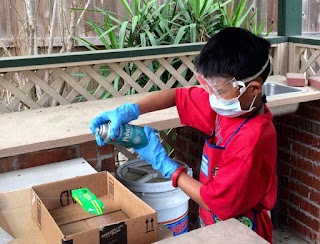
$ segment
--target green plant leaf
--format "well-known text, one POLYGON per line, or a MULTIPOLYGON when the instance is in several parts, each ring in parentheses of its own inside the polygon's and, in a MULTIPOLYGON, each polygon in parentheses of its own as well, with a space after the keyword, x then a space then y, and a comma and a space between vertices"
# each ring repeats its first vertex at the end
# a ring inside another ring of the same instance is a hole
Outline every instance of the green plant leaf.
MULTIPOLYGON (((102 29, 100 27, 96 26, 96 27, 98 30, 100 34, 98 37, 100 38, 105 36, 109 34, 109 32, 111 32, 118 28, 120 26, 114 26, 107 30, 101 34, 102 29)), ((98 33, 96 30, 97 34, 98 34, 98 33)))
POLYGON ((114 89, 118 91, 119 91, 119 86, 120 76, 118 75, 114 80, 114 89))
POLYGON ((243 16, 239 18, 236 19, 238 20, 234 23, 235 25, 233 26, 237 27, 240 27, 243 22, 245 18, 247 18, 248 15, 252 8, 253 8, 254 4, 253 2, 251 5, 243 16))
POLYGON ((187 3, 189 3, 190 6, 195 15, 196 19, 199 19, 200 14, 200 10, 199 3, 200 5, 200 0, 188 0, 187 3))
MULTIPOLYGON (((109 38, 111 43, 111 45, 113 49, 117 49, 118 47, 118 46, 115 33, 112 31, 108 33, 109 38)), ((105 16, 104 20, 105 18, 105 23, 106 29, 111 29, 112 27, 112 26, 109 14, 107 12, 105 16)))
POLYGON ((72 38, 80 42, 81 43, 87 48, 92 51, 100 50, 99 49, 99 48, 95 46, 86 40, 80 37, 76 37, 71 35, 72 38), (94 47, 96 48, 93 48, 94 47))
POLYGON ((121 0, 123 4, 131 16, 133 17, 134 15, 132 11, 130 6, 126 0, 121 0))
POLYGON ((145 33, 140 33, 140 37, 141 45, 142 47, 146 47, 147 43, 146 41, 146 37, 145 33))
POLYGON ((180 28, 177 34, 175 39, 174 40, 174 44, 179 44, 182 38, 186 32, 185 33, 185 29, 189 27, 190 26, 185 26, 181 28, 180 28))
POLYGON ((139 15, 140 10, 141 0, 134 0, 134 8, 136 16, 138 13, 139 15))
POLYGON ((253 33, 256 34, 257 32, 257 13, 254 17, 254 22, 253 29, 253 33))
POLYGON ((157 46, 156 40, 155 39, 152 33, 147 30, 145 30, 145 34, 146 32, 148 36, 151 44, 153 46, 157 46))
POLYGON ((83 73, 70 73, 70 75, 80 77, 84 77, 87 75, 83 73))
POLYGON ((243 11, 244 11, 245 5, 247 1, 248 0, 240 0, 240 2, 239 2, 237 7, 235 11, 235 13, 232 20, 232 26, 235 26, 238 21, 238 20, 241 16, 243 11))
POLYGON ((272 23, 266 34, 266 36, 268 36, 272 29, 274 25, 274 23, 272 23))
POLYGON ((227 13, 223 7, 223 6, 220 2, 220 0, 217 0, 217 2, 220 14, 221 14, 221 20, 222 28, 229 26, 233 26, 232 25, 231 19, 228 18, 228 14, 227 13))
POLYGON ((190 16, 185 7, 185 3, 184 5, 181 0, 178 0, 178 3, 181 10, 182 15, 186 18, 187 22, 192 23, 193 23, 193 22, 190 16))
POLYGON ((264 24, 265 16, 264 16, 260 23, 257 33, 258 36, 261 36, 263 30, 264 24))
POLYGON ((230 17, 228 18, 232 19, 234 7, 234 0, 231 2, 231 3, 230 17))
POLYGON ((157 8, 154 8, 154 9, 158 15, 158 16, 160 20, 160 22, 168 33, 172 39, 173 40, 175 39, 172 33, 171 32, 171 31, 168 26, 166 21, 165 21, 163 17, 160 13, 157 8))
POLYGON ((105 47, 105 48, 110 49, 111 49, 110 45, 109 45, 104 36, 105 35, 101 35, 101 33, 100 28, 96 25, 94 23, 91 19, 89 19, 89 23, 93 28, 97 34, 99 39, 101 40, 105 47))
POLYGON ((123 23, 120 29, 119 42, 119 48, 124 48, 125 46, 125 41, 126 31, 128 23, 128 21, 127 21, 123 22, 123 23))
POLYGON ((207 9, 211 7, 210 6, 213 4, 213 0, 205 0, 203 3, 203 4, 200 11, 200 16, 201 16, 206 13, 207 9))
POLYGON ((110 97, 111 95, 111 93, 107 91, 106 91, 102 97, 101 99, 106 99, 110 97))
POLYGON ((196 28, 196 24, 194 23, 195 24, 191 24, 190 27, 190 35, 191 43, 195 43, 196 41, 196 35, 197 37, 196 28))
POLYGON ((136 27, 139 20, 139 16, 135 15, 134 17, 133 15, 132 22, 132 28, 131 32, 134 33, 136 27))
POLYGON ((113 21, 119 25, 120 25, 124 22, 122 21, 121 21, 111 15, 111 13, 109 13, 109 18, 113 21))

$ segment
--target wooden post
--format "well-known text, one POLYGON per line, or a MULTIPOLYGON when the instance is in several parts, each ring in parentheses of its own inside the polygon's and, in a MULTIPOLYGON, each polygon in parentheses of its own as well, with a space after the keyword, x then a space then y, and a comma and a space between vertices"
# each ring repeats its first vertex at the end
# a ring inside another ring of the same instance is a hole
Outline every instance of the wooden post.
POLYGON ((287 37, 295 35, 301 35, 302 33, 302 0, 279 0, 278 3, 278 35, 287 37))
MULTIPOLYGON (((285 36, 287 42, 290 36, 302 35, 302 0, 278 0, 278 36, 285 36)), ((284 52, 284 56, 290 56, 287 63, 287 67, 282 67, 281 70, 282 72, 286 70, 290 72, 298 72, 299 68, 299 57, 296 53, 297 49, 293 43, 289 43, 289 48, 286 49, 286 53, 284 52)), ((280 63, 286 61, 283 56, 283 60, 280 60, 280 63)))

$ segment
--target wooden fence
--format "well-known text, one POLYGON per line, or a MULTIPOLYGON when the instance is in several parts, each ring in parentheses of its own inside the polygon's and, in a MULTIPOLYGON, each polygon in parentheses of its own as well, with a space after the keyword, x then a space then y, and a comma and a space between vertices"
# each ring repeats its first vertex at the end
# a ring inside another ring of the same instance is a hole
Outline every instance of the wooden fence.
MULTIPOLYGON (((24 25, 27 23, 26 9, 25 0, 1 0, 2 4, 0 10, 0 37, 7 46, 16 45, 14 41, 20 35, 24 25)), ((50 34, 49 30, 52 17, 54 0, 36 0, 36 13, 37 33, 39 46, 46 46, 48 43, 48 39, 50 34)), ((277 16, 278 0, 248 0, 247 7, 254 3, 253 11, 260 8, 258 19, 260 22, 264 16, 266 20, 265 31, 274 23, 273 32, 277 32, 277 16)), ((103 9, 107 9, 121 16, 124 16, 125 8, 120 0, 92 0, 88 8, 89 9, 93 9, 96 7, 103 9)), ((78 34, 83 37, 92 41, 96 39, 96 33, 90 30, 90 26, 83 21, 80 21, 78 29, 78 34)), ((70 14, 71 1, 61 0, 64 4, 64 19, 66 26, 69 26, 70 14)), ((86 12, 83 19, 87 20, 89 18, 103 21, 103 15, 93 12, 86 12)), ((57 26, 55 33, 55 45, 61 45, 60 39, 61 37, 61 33, 60 26, 57 26)), ((78 8, 84 8, 87 1, 83 0, 78 0, 78 8)), ((309 25, 312 25, 312 19, 303 18, 305 22, 310 22, 309 25)), ((165 0, 157 0, 158 4, 165 2, 165 0)), ((134 0, 127 0, 132 5, 134 0)), ((306 7, 307 11, 311 11, 310 7, 306 7)), ((80 15, 81 11, 76 11, 77 15, 80 15)), ((240 0, 235 0, 236 5, 240 0)), ((309 6, 308 1, 303 1, 309 6)), ((306 11, 305 16, 309 16, 306 11)))
MULTIPOLYGON (((27 19, 26 15, 25 0, 1 0, 2 4, 0 10, 0 39, 9 47, 15 45, 14 41, 21 33, 22 28, 26 23, 27 19)), ((36 0, 37 2, 36 10, 37 14, 36 18, 39 46, 46 46, 48 43, 50 22, 51 22, 53 4, 54 0, 48 0, 44 1, 36 0)), ((254 12, 257 8, 261 8, 258 18, 260 22, 264 16, 267 22, 264 29, 265 32, 273 24, 272 32, 277 32, 278 0, 248 0, 247 6, 254 2, 254 12)), ((320 32, 320 22, 319 18, 320 6, 319 1, 313 0, 314 1, 303 0, 303 10, 302 14, 303 18, 303 22, 302 31, 316 33, 320 32)), ((87 9, 94 9, 95 6, 104 9, 106 8, 113 12, 123 16, 125 11, 124 7, 121 1, 93 0, 87 9)), ((81 21, 79 24, 78 34, 92 41, 96 39, 96 34, 90 30, 90 26, 81 21)), ((102 15, 92 12, 86 12, 84 15, 84 19, 102 20, 102 15)), ((68 7, 72 1, 62 0, 66 6, 64 10, 65 14, 65 21, 68 22, 70 18, 70 10, 68 7)), ((61 38, 59 26, 57 26, 55 33, 55 45, 61 45, 60 36, 61 38)), ((79 1, 79 8, 84 7, 87 1, 79 1)), ((158 4, 163 2, 166 0, 157 0, 158 4)), ((132 6, 133 0, 127 0, 132 6)), ((236 5, 240 0, 235 0, 236 5)), ((76 14, 80 15, 80 11, 76 14)))

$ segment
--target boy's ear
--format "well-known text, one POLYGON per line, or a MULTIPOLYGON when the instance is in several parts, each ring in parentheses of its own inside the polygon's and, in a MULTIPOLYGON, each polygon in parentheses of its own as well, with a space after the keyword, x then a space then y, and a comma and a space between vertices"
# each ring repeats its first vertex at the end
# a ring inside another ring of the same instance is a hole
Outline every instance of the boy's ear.
POLYGON ((252 95, 256 95, 262 92, 262 84, 260 82, 256 81, 252 81, 252 82, 249 88, 250 88, 250 90, 252 93, 252 95))

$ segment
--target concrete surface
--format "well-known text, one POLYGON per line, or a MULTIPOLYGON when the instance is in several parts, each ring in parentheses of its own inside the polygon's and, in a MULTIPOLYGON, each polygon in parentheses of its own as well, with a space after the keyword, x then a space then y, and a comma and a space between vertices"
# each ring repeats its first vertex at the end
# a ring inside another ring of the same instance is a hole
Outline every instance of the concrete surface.
POLYGON ((292 230, 285 226, 281 226, 277 231, 276 229, 273 233, 273 240, 274 244, 305 244, 312 243, 305 240, 299 235, 292 230))
POLYGON ((98 172, 83 158, 79 158, 77 159, 69 160, 56 163, 14 171, 0 174, 0 193, 26 188, 31 186, 70 178, 90 174, 98 172))
POLYGON ((214 244, 212 243, 221 244, 246 244, 250 243, 261 244, 267 244, 268 242, 236 219, 229 219, 219 223, 194 230, 179 236, 172 237, 162 241, 155 242, 161 244, 180 244, 184 243, 201 244, 214 244))
POLYGON ((0 242, 1 244, 5 244, 9 243, 15 239, 4 230, 0 227, 0 242))

